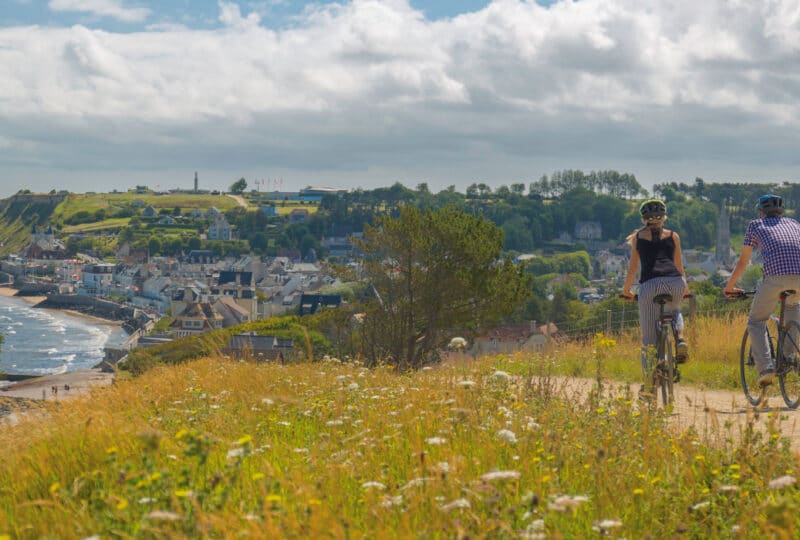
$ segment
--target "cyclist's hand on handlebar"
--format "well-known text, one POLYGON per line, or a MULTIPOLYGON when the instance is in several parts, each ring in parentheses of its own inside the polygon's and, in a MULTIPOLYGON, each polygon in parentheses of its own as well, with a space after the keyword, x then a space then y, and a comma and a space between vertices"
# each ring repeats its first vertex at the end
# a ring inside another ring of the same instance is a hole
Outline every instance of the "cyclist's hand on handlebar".
POLYGON ((744 294, 744 290, 740 288, 730 286, 730 287, 726 286, 723 290, 723 294, 728 298, 733 299, 740 297, 744 294))
POLYGON ((620 296, 626 301, 632 301, 635 299, 634 295, 631 291, 627 290, 629 291, 623 291, 621 295, 620 296))

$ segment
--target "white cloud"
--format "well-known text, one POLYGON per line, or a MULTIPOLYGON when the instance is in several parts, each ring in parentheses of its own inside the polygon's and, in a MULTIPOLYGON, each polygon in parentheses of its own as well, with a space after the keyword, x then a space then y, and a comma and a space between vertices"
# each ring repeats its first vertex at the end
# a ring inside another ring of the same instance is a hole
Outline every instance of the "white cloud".
POLYGON ((123 6, 120 0, 50 0, 48 6, 52 11, 63 12, 81 12, 103 17, 110 17, 125 22, 131 23, 144 21, 150 15, 151 11, 146 8, 128 8, 123 6))
MULTIPOLYGON (((707 177, 762 169, 783 175, 798 164, 790 141, 800 136, 800 14, 795 0, 769 2, 673 0, 643 4, 637 0, 562 1, 546 8, 530 0, 497 0, 481 11, 431 23, 405 0, 357 0, 309 8, 291 29, 272 30, 253 11, 243 15, 241 3, 219 1, 220 29, 202 31, 164 25, 133 34, 118 34, 84 28, 0 28, 0 116, 10 120, 0 127, 0 138, 17 141, 24 152, 13 159, 47 160, 52 166, 141 167, 165 170, 182 161, 257 171, 269 167, 286 175, 312 177, 321 173, 353 181, 390 181, 424 177, 434 186, 471 183, 475 178, 502 183, 533 178, 557 168, 618 168, 658 182, 675 173, 707 177)), ((51 0, 52 4, 89 7, 89 1, 51 0)), ((95 1, 92 6, 118 7, 118 3, 95 1)))

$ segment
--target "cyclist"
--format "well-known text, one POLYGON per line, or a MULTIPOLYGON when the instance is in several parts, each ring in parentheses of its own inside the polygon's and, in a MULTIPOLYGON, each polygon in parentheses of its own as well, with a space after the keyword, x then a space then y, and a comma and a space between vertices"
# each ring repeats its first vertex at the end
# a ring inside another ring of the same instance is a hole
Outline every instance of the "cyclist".
POLYGON ((632 249, 629 267, 622 294, 627 299, 633 299, 631 288, 634 277, 641 265, 638 294, 639 298, 639 320, 642 337, 642 360, 643 370, 646 365, 646 355, 648 346, 656 345, 656 322, 659 317, 659 306, 652 301, 657 295, 667 293, 672 296, 673 301, 664 305, 665 313, 673 312, 677 337, 676 361, 682 363, 688 360, 688 347, 683 334, 684 328, 680 305, 683 296, 688 293, 682 259, 680 239, 679 235, 673 231, 663 228, 666 217, 666 205, 661 199, 649 199, 641 203, 639 210, 644 226, 627 237, 632 249))
POLYGON ((786 299, 785 319, 800 321, 800 223, 793 219, 784 216, 784 207, 782 197, 772 194, 767 194, 760 197, 756 205, 760 217, 750 222, 745 234, 741 254, 733 272, 723 290, 727 297, 743 291, 735 286, 747 267, 754 247, 760 251, 763 262, 763 280, 756 292, 750 310, 748 321, 748 329, 751 340, 751 349, 759 374, 759 385, 766 386, 773 382, 775 372, 772 363, 766 331, 767 322, 782 291, 792 289, 799 292, 786 299))

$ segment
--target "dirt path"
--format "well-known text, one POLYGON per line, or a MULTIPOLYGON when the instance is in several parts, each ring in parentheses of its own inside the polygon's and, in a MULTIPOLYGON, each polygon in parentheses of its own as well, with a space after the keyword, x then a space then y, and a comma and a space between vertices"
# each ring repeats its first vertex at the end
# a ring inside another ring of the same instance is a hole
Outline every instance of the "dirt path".
POLYGON ((241 196, 232 194, 225 194, 229 197, 236 201, 239 206, 246 209, 248 208, 248 204, 246 200, 241 196))
MULTIPOLYGON (((766 403, 757 409, 750 406, 741 391, 718 390, 706 389, 677 383, 675 387, 675 407, 669 421, 681 432, 692 427, 706 441, 724 442, 729 439, 739 439, 748 422, 752 422, 755 429, 766 431, 770 422, 775 422, 782 436, 789 440, 793 449, 800 453, 800 409, 794 410, 787 408, 781 396, 778 385, 774 385, 768 390, 766 403)), ((586 395, 596 383, 591 379, 564 379, 565 388, 586 395)), ((611 388, 622 389, 625 385, 612 381, 603 381, 611 388)), ((638 385, 633 389, 634 397, 638 391, 638 385)))

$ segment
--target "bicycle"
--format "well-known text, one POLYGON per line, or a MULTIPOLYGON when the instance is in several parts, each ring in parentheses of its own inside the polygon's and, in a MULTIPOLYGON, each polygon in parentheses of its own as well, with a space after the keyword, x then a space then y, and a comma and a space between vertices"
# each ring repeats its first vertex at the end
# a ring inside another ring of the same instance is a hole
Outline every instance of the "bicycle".
MULTIPOLYGON (((680 372, 677 366, 676 352, 677 340, 677 333, 673 313, 665 313, 664 308, 666 304, 672 302, 672 295, 665 293, 654 296, 653 302, 659 304, 659 316, 656 322, 656 347, 655 356, 647 352, 647 364, 645 370, 645 377, 651 387, 644 389, 657 399, 659 391, 665 408, 674 402, 674 384, 680 381, 680 372)), ((634 301, 639 299, 638 294, 633 297, 634 301)), ((692 295, 687 295, 682 298, 690 298, 692 295)))
MULTIPOLYGON (((798 336, 800 336, 800 325, 797 321, 785 321, 785 307, 787 298, 797 292, 793 290, 781 291, 779 315, 771 314, 767 322, 766 330, 770 355, 778 379, 782 396, 788 408, 795 409, 800 405, 800 361, 798 361, 798 336)), ((745 329, 741 343, 739 363, 740 379, 745 396, 751 405, 757 406, 764 400, 767 386, 759 386, 757 382, 760 375, 753 357, 750 343, 749 330, 745 329), (754 392, 755 388, 759 388, 759 395, 754 392)), ((754 295, 756 291, 745 291, 731 296, 731 298, 744 298, 754 295)))

